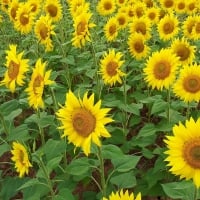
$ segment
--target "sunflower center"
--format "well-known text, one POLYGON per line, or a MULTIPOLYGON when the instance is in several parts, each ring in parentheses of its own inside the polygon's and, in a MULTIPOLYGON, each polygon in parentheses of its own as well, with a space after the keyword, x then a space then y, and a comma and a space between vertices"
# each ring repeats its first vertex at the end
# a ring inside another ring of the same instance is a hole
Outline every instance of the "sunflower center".
POLYGON ((189 141, 184 144, 183 155, 185 160, 191 167, 196 169, 200 169, 200 139, 198 138, 194 139, 196 140, 189 141))
POLYGON ((190 11, 193 11, 195 8, 195 4, 193 3, 189 3, 188 7, 190 11))
POLYGON ((187 77, 184 79, 184 81, 183 86, 185 90, 191 93, 195 93, 199 91, 200 91, 200 76, 195 75, 191 75, 187 77))
POLYGON ((123 17, 119 17, 118 19, 119 25, 124 25, 125 23, 125 18, 123 17))
POLYGON ((47 6, 47 10, 51 17, 56 17, 58 10, 56 6, 52 4, 51 4, 47 6))
POLYGON ((174 24, 169 22, 168 22, 164 24, 163 29, 163 30, 165 34, 169 34, 173 32, 174 28, 174 24))
POLYGON ((137 10, 136 8, 136 14, 138 18, 143 16, 143 9, 142 8, 138 8, 137 10))
POLYGON ((16 78, 19 72, 19 64, 18 64, 11 60, 8 67, 8 75, 12 80, 16 78))
POLYGON ((141 33, 144 35, 146 34, 146 27, 145 23, 141 22, 137 24, 136 27, 136 32, 141 33))
POLYGON ((173 1, 171 0, 166 0, 164 4, 166 8, 171 8, 173 5, 173 1))
POLYGON ((15 21, 16 16, 16 12, 18 8, 18 6, 14 7, 13 7, 10 12, 11 12, 11 16, 13 20, 14 19, 15 21))
POLYGON ((77 34, 80 35, 84 32, 86 27, 86 23, 82 21, 77 25, 77 34))
POLYGON ((19 154, 18 158, 20 163, 23 165, 24 163, 24 152, 21 150, 19 150, 19 154))
POLYGON ((169 76, 170 72, 170 64, 168 62, 162 61, 158 63, 157 62, 154 68, 154 74, 156 78, 160 80, 163 79, 164 79, 169 76))
POLYGON ((83 108, 78 109, 80 110, 75 111, 75 113, 73 115, 72 120, 73 126, 76 131, 80 136, 84 137, 88 137, 94 130, 96 125, 96 121, 95 117, 91 114, 91 112, 83 108))
POLYGON ((31 4, 31 12, 36 12, 37 9, 37 5, 35 4, 31 4))
POLYGON ((45 24, 41 24, 40 29, 40 35, 43 40, 45 40, 48 36, 48 29, 46 25, 45 24))
POLYGON ((106 10, 110 10, 112 8, 112 4, 110 2, 106 2, 104 5, 104 9, 106 10))
POLYGON ((124 0, 119 0, 119 3, 122 4, 124 3, 124 0))
POLYGON ((138 41, 134 43, 134 49, 139 53, 143 52, 144 48, 144 43, 143 45, 142 41, 138 41))
POLYGON ((107 64, 106 69, 106 70, 109 76, 111 77, 116 75, 117 73, 118 64, 114 61, 111 61, 107 64))
POLYGON ((151 12, 150 14, 149 12, 149 18, 152 20, 154 20, 156 16, 155 13, 151 12))
POLYGON ((134 12, 131 10, 128 11, 128 16, 131 17, 135 16, 134 15, 134 12))
POLYGON ((117 28, 115 24, 114 24, 109 27, 109 31, 110 35, 113 35, 115 32, 116 34, 117 28))
POLYGON ((183 10, 185 8, 185 4, 182 2, 181 1, 178 5, 179 10, 183 10))
POLYGON ((37 92, 37 88, 40 87, 43 80, 43 77, 40 75, 39 75, 34 79, 33 86, 33 90, 35 94, 39 93, 37 92))
POLYGON ((197 21, 195 28, 196 33, 198 33, 199 35, 200 31, 200 23, 198 22, 197 21))
POLYGON ((180 45, 178 48, 176 53, 179 58, 180 61, 184 61, 184 60, 188 59, 188 58, 190 54, 190 52, 188 48, 184 45, 180 45))
POLYGON ((22 13, 20 16, 20 20, 21 24, 25 26, 26 25, 29 23, 29 17, 27 13, 22 13))
POLYGON ((187 27, 188 34, 189 32, 191 35, 194 25, 195 27, 195 21, 190 21, 190 22, 187 27))

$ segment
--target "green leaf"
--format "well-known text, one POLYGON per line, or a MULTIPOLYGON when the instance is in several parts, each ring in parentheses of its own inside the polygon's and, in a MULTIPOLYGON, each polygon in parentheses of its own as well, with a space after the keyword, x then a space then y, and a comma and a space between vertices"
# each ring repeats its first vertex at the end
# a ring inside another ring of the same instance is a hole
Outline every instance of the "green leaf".
POLYGON ((2 143, 4 144, 0 144, 0 156, 4 154, 5 152, 10 151, 10 145, 9 147, 8 143, 2 143))
POLYGON ((8 101, 0 105, 0 114, 4 116, 4 117, 9 115, 9 114, 15 110, 17 110, 19 108, 19 104, 18 100, 11 100, 9 101, 8 101))
POLYGON ((47 167, 49 171, 49 173, 58 166, 62 158, 62 156, 57 156, 59 157, 56 157, 52 159, 47 162, 47 167))
POLYGON ((166 110, 167 102, 166 102, 161 99, 157 99, 153 104, 151 110, 151 114, 154 114, 159 112, 164 111, 166 110))
POLYGON ((13 119, 22 113, 22 109, 17 109, 12 111, 11 110, 10 114, 9 114, 4 118, 6 119, 4 120, 13 121, 13 119))
POLYGON ((79 176, 84 174, 88 172, 91 165, 90 164, 88 158, 84 157, 83 158, 79 158, 74 160, 67 166, 66 170, 69 174, 79 176))
POLYGON ((41 182, 37 179, 35 178, 33 179, 31 179, 26 182, 18 188, 18 190, 22 190, 22 189, 36 185, 40 185, 43 183, 39 183, 41 182))
POLYGON ((75 200, 75 199, 71 192, 68 188, 62 188, 61 190, 60 188, 58 195, 57 194, 54 198, 54 200, 67 200, 65 199, 70 200, 75 200))
POLYGON ((68 64, 75 66, 75 63, 74 56, 70 55, 69 54, 66 58, 62 58, 60 61, 60 62, 68 64))
POLYGON ((137 138, 150 136, 155 134, 156 130, 155 125, 151 123, 149 123, 145 124, 145 125, 142 129, 141 128, 137 136, 137 138))
POLYGON ((124 156, 120 156, 120 158, 118 155, 118 158, 112 159, 112 162, 114 166, 116 171, 121 172, 125 172, 130 171, 130 170, 135 168, 140 158, 140 156, 122 155, 124 156))
POLYGON ((109 144, 107 145, 102 145, 102 155, 104 159, 110 159, 119 158, 119 156, 123 156, 124 155, 120 148, 115 145, 109 144))
POLYGON ((113 176, 110 180, 111 183, 116 185, 119 189, 124 188, 131 188, 135 186, 136 184, 136 179, 134 174, 131 170, 130 172, 120 174, 120 175, 113 176))

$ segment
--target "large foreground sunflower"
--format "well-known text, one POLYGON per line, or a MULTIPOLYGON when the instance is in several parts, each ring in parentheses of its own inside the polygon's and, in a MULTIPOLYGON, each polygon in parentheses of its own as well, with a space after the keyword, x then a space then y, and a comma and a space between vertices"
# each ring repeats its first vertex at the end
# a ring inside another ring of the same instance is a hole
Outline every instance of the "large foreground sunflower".
POLYGON ((15 92, 16 86, 16 84, 20 86, 21 86, 24 84, 25 74, 28 70, 29 67, 28 62, 30 60, 26 59, 22 59, 24 52, 22 52, 18 54, 17 51, 17 45, 9 45, 9 47, 10 49, 6 51, 7 55, 6 56, 6 62, 5 66, 7 67, 7 70, 4 75, 4 79, 0 82, 0 85, 4 85, 8 88, 9 88, 11 92, 15 92))
POLYGON ((176 96, 180 97, 180 98, 186 102, 197 101, 197 103, 200 99, 200 66, 196 64, 194 64, 190 66, 186 65, 185 67, 180 70, 180 74, 179 77, 175 83, 174 82, 173 90, 176 96))
POLYGON ((121 67, 124 62, 124 60, 121 60, 121 58, 123 55, 122 53, 118 52, 116 54, 115 50, 108 50, 110 51, 105 53, 103 58, 100 61, 100 72, 102 76, 102 78, 105 84, 107 84, 111 85, 111 86, 116 84, 116 82, 121 83, 122 83, 121 77, 125 75, 125 73, 121 71, 121 67))
POLYGON ((144 69, 145 80, 147 83, 149 87, 150 85, 153 89, 156 88, 160 90, 161 90, 164 88, 169 89, 169 88, 173 83, 176 77, 176 72, 178 65, 178 57, 176 57, 175 53, 174 55, 170 49, 161 49, 160 51, 154 52, 150 58, 148 60, 145 68, 144 69))
POLYGON ((94 105, 94 94, 90 95, 89 98, 87 92, 84 94, 83 99, 78 98, 74 95, 72 91, 69 91, 66 95, 66 99, 65 106, 58 110, 57 114, 58 118, 62 123, 60 129, 64 129, 64 133, 61 137, 67 136, 69 142, 74 144, 77 147, 81 147, 87 156, 91 152, 90 148, 93 141, 96 145, 101 146, 100 138, 101 136, 106 137, 110 137, 109 133, 105 127, 106 124, 113 121, 111 118, 106 116, 110 109, 108 108, 100 108, 101 104, 101 99, 94 105))
POLYGON ((171 136, 167 136, 165 140, 166 145, 167 143, 168 150, 164 153, 168 155, 166 159, 164 160, 168 161, 168 166, 170 166, 170 172, 178 176, 182 179, 187 179, 185 180, 193 179, 194 184, 198 189, 200 186, 200 132, 200 118, 195 122, 193 118, 190 118, 188 121, 187 119, 184 126, 181 122, 173 127, 173 135, 171 136))
POLYGON ((12 155, 11 160, 15 162, 15 166, 16 170, 19 174, 19 176, 20 178, 24 176, 26 174, 28 174, 30 166, 31 168, 32 166, 29 160, 27 151, 25 147, 21 144, 17 142, 13 142, 12 147, 13 149, 11 151, 12 155))
POLYGON ((103 197, 103 200, 141 200, 141 193, 138 193, 138 194, 135 198, 134 193, 130 193, 130 195, 127 189, 124 193, 123 190, 121 190, 114 193, 113 191, 111 194, 110 194, 108 198, 103 197))
POLYGON ((33 70, 33 71, 30 82, 26 91, 28 94, 28 99, 29 105, 33 107, 35 109, 43 108, 44 107, 44 103, 42 98, 45 84, 46 85, 49 85, 53 83, 54 82, 49 79, 51 72, 51 70, 49 70, 45 72, 46 62, 42 63, 41 59, 38 59, 33 70))

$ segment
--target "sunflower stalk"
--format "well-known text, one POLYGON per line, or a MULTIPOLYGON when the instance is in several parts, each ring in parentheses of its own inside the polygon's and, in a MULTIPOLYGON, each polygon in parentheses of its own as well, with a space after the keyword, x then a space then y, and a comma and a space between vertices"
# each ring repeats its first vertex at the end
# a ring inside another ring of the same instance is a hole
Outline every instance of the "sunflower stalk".
POLYGON ((100 170, 101 184, 102 196, 106 196, 106 186, 105 177, 104 166, 104 162, 102 154, 101 147, 98 147, 98 158, 100 162, 100 170))
MULTIPOLYGON (((44 130, 39 123, 38 121, 38 123, 39 131, 41 139, 42 145, 42 147, 45 143, 44 132, 44 130)), ((39 122, 41 120, 40 109, 37 109, 37 114, 39 122)))
POLYGON ((0 112, 0 120, 4 129, 6 135, 8 136, 9 134, 9 132, 4 118, 2 114, 0 112))
POLYGON ((171 96, 170 92, 171 94, 170 87, 167 91, 167 100, 168 104, 167 115, 168 123, 170 123, 171 119, 170 111, 171 107, 171 96))

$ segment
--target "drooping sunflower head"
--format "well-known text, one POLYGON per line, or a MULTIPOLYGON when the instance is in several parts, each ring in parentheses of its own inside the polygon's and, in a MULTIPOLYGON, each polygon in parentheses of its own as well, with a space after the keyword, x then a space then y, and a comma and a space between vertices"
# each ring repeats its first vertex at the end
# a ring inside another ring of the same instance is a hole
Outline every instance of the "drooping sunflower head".
POLYGON ((18 0, 13 0, 9 5, 8 9, 8 13, 11 20, 11 21, 15 21, 16 19, 16 14, 19 7, 19 3, 20 4, 18 0))
POLYGON ((176 77, 176 73, 178 66, 178 57, 176 57, 175 53, 174 55, 170 49, 162 49, 159 51, 157 51, 152 54, 148 60, 144 69, 145 81, 147 82, 148 86, 152 87, 153 89, 156 88, 159 90, 161 90, 164 88, 169 89, 169 88, 173 83, 176 77))
POLYGON ((128 42, 129 50, 132 56, 137 60, 139 60, 147 56, 148 53, 150 49, 145 43, 145 39, 144 38, 141 34, 137 33, 133 34, 134 33, 130 34, 129 39, 128 37, 128 42))
POLYGON ((51 40, 52 35, 55 35, 54 29, 55 27, 56 26, 52 25, 52 21, 50 17, 48 15, 46 16, 42 16, 42 14, 38 20, 37 20, 35 24, 35 27, 34 31, 36 36, 38 40, 41 44, 45 45, 45 46, 46 51, 50 51, 53 49, 52 38, 51 40))
POLYGON ((124 62, 124 60, 121 60, 121 59, 123 55, 121 52, 117 52, 117 54, 114 49, 105 52, 104 56, 100 61, 100 73, 102 76, 102 80, 103 78, 104 83, 112 86, 116 84, 118 81, 118 83, 122 83, 121 77, 125 75, 125 73, 121 71, 121 67, 124 62))
POLYGON ((26 174, 28 174, 30 166, 31 168, 32 166, 29 160, 28 153, 25 147, 21 143, 17 142, 13 142, 12 147, 11 153, 12 155, 11 160, 15 162, 15 166, 16 170, 19 174, 19 176, 20 178, 24 176, 26 174))
POLYGON ((197 101, 197 103, 200 99, 200 66, 196 64, 192 64, 194 65, 186 65, 180 70, 180 74, 179 77, 173 86, 173 91, 177 97, 178 97, 186 102, 197 101))
POLYGON ((131 34, 134 33, 132 34, 136 33, 140 33, 146 40, 150 38, 151 36, 150 32, 151 28, 151 24, 148 18, 146 17, 142 17, 140 18, 133 18, 131 22, 130 21, 130 25, 129 29, 131 34))
POLYGON ((91 41, 90 36, 90 28, 96 27, 95 26, 95 24, 91 22, 90 21, 92 14, 93 13, 87 12, 82 12, 82 13, 74 18, 74 22, 73 27, 74 25, 74 31, 72 41, 73 46, 78 47, 76 48, 80 48, 84 46, 86 46, 85 45, 87 41, 91 41))
POLYGON ((9 88, 11 92, 15 92, 16 86, 16 84, 20 86, 24 85, 25 74, 28 70, 29 66, 28 63, 28 59, 23 59, 23 53, 25 52, 17 53, 17 45, 9 45, 9 50, 6 51, 6 62, 5 66, 7 67, 7 71, 5 73, 4 78, 0 83, 0 85, 4 85, 8 88, 9 88))
POLYGON ((34 16, 32 12, 31 13, 31 8, 27 2, 25 3, 20 3, 18 8, 16 12, 16 15, 14 23, 14 27, 19 31, 24 34, 29 34, 27 33, 31 32, 33 26, 34 20, 34 16))
POLYGON ((100 0, 97 5, 97 8, 96 8, 99 14, 103 16, 108 15, 109 15, 115 12, 116 8, 116 5, 115 0, 100 0))
POLYGON ((70 90, 66 95, 66 101, 64 106, 58 110, 57 115, 62 124, 63 125, 59 128, 64 130, 64 134, 61 136, 63 137, 67 136, 69 143, 73 143, 77 147, 81 147, 86 155, 88 156, 91 151, 91 143, 95 143, 97 146, 101 146, 100 137, 110 137, 109 133, 105 127, 106 124, 114 121, 110 117, 106 117, 110 109, 106 108, 101 108, 101 99, 95 105, 94 100, 94 94, 91 94, 88 98, 88 92, 84 93, 83 99, 76 97, 70 90))
POLYGON ((53 22, 54 21, 59 21, 62 17, 62 6, 60 2, 60 0, 46 0, 45 5, 45 11, 47 15, 49 15, 53 22))
POLYGON ((199 177, 200 173, 200 118, 195 122, 193 118, 192 117, 188 120, 186 120, 185 125, 180 122, 179 124, 174 126, 173 129, 173 135, 171 136, 167 136, 165 140, 168 150, 164 153, 167 154, 167 158, 164 160, 168 162, 167 166, 168 165, 170 168, 170 172, 175 175, 180 176, 181 179, 185 179, 187 180, 192 179, 196 187, 199 188, 200 186, 200 181, 199 177))
POLYGON ((171 47, 172 51, 178 56, 176 57, 179 57, 180 64, 188 64, 192 63, 195 57, 195 47, 191 45, 190 44, 184 37, 181 39, 176 39, 172 42, 171 47))
POLYGON ((125 191, 121 190, 114 193, 113 191, 111 194, 110 194, 108 198, 103 197, 103 200, 141 200, 141 193, 138 193, 136 197, 134 194, 135 193, 131 193, 129 194, 128 190, 125 191))
POLYGON ((113 41, 117 38, 118 34, 118 32, 119 26, 118 21, 116 17, 111 17, 111 19, 110 17, 104 26, 104 32, 107 40, 109 41, 113 41))
POLYGON ((160 21, 158 25, 158 30, 160 38, 164 40, 169 40, 171 39, 178 34, 179 30, 179 22, 177 17, 174 16, 176 15, 165 15, 160 21))
POLYGON ((77 1, 72 1, 71 5, 70 3, 70 8, 69 8, 71 15, 73 18, 73 19, 77 17, 79 15, 84 12, 85 13, 90 12, 90 8, 88 7, 90 7, 90 3, 86 2, 83 0, 75 0, 77 1))

